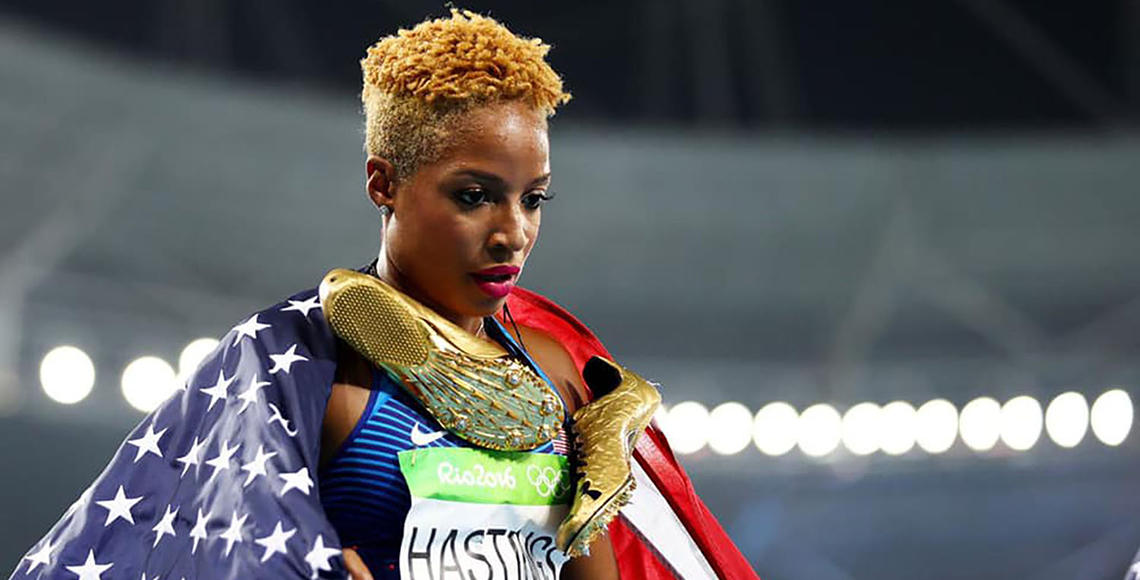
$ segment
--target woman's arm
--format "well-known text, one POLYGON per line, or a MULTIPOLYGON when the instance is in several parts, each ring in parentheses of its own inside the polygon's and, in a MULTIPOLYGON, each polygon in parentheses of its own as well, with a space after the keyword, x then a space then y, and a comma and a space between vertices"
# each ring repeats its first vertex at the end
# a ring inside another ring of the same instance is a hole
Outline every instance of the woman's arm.
MULTIPOLYGON (((580 373, 574 364, 568 352, 553 337, 532 328, 520 327, 521 339, 530 353, 559 389, 567 406, 567 412, 571 414, 587 402, 587 392, 583 385, 580 373)), ((597 579, 606 580, 619 578, 618 566, 608 534, 600 536, 590 547, 589 555, 570 560, 563 569, 563 577, 570 580, 587 579, 597 579)))
MULTIPOLYGON (((321 452, 320 463, 322 467, 327 463, 348 437, 364 412, 369 398, 370 369, 365 360, 349 349, 344 349, 338 356, 337 370, 322 425, 321 452)), ((357 552, 352 547, 345 547, 343 551, 343 557, 351 580, 374 580, 367 566, 357 552)))
POLYGON ((607 534, 601 536, 590 546, 589 555, 584 556, 570 560, 563 568, 562 577, 568 580, 608 580, 620 578, 616 559, 609 536, 607 534))
POLYGON ((334 381, 322 423, 321 448, 320 465, 322 469, 349 436, 365 411, 370 394, 371 372, 368 363, 351 349, 343 349, 338 354, 337 366, 334 381))
POLYGON ((373 580, 373 577, 363 560, 353 548, 344 548, 343 555, 347 569, 349 573, 350 580, 373 580))

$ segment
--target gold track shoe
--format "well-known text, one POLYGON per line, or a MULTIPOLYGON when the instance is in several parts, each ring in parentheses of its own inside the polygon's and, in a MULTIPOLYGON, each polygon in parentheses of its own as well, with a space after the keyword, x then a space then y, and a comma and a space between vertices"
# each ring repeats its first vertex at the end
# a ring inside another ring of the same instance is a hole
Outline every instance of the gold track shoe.
POLYGON ((569 513, 558 529, 556 541, 558 547, 571 557, 588 554, 589 545, 604 532, 621 507, 628 503, 635 485, 630 466, 632 452, 638 438, 649 423, 660 403, 660 395, 652 383, 606 359, 595 356, 588 361, 583 370, 583 377, 594 392, 602 394, 592 402, 578 409, 574 414, 576 492, 569 513))
POLYGON ((467 441, 485 448, 511 451, 531 449, 554 439, 566 415, 562 401, 545 381, 526 365, 514 359, 498 344, 473 335, 375 277, 351 270, 335 269, 326 275, 319 287, 319 296, 324 314, 334 333, 370 361, 388 372, 437 419, 443 427, 467 441))

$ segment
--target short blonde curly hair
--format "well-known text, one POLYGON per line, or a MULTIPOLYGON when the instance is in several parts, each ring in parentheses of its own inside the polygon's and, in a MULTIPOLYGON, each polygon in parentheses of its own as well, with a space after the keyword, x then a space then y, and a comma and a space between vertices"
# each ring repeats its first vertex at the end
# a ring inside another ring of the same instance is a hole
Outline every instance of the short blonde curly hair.
POLYGON ((517 36, 496 20, 468 11, 452 9, 450 17, 427 20, 409 30, 403 29, 368 48, 366 57, 361 60, 363 75, 362 99, 365 116, 365 153, 385 157, 395 166, 398 178, 408 177, 422 165, 438 159, 448 146, 449 126, 458 115, 476 106, 520 100, 548 118, 553 115, 557 106, 568 101, 571 95, 563 90, 561 78, 544 59, 550 47, 537 38, 530 39, 517 36))

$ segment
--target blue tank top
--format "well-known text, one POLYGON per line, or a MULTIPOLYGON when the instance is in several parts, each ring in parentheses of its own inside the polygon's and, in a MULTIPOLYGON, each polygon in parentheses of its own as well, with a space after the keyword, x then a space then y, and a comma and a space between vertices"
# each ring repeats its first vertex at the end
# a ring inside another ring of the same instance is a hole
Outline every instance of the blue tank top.
MULTIPOLYGON (((321 502, 328 517, 339 535, 342 547, 354 546, 375 578, 399 578, 397 560, 405 517, 411 505, 409 490, 399 468, 397 454, 402 451, 422 447, 475 447, 445 430, 425 409, 384 371, 373 366, 370 398, 361 417, 350 434, 319 472, 318 480, 321 502)), ((488 335, 497 341, 513 356, 523 361, 540 375, 561 398, 560 393, 528 354, 494 318, 487 317, 485 324, 488 335)), ((537 453, 567 454, 567 440, 564 430, 560 430, 556 439, 533 450, 537 453)))

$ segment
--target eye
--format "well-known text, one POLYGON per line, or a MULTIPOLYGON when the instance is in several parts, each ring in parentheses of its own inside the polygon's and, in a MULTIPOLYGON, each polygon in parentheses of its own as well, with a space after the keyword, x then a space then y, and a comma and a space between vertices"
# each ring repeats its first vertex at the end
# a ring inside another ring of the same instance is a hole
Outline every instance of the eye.
POLYGON ((555 196, 555 192, 543 191, 535 191, 524 196, 523 203, 528 209, 536 210, 546 202, 552 200, 555 196))
POLYGON ((468 208, 473 208, 488 202, 488 197, 485 190, 478 188, 468 188, 455 193, 454 197, 460 204, 468 208))

